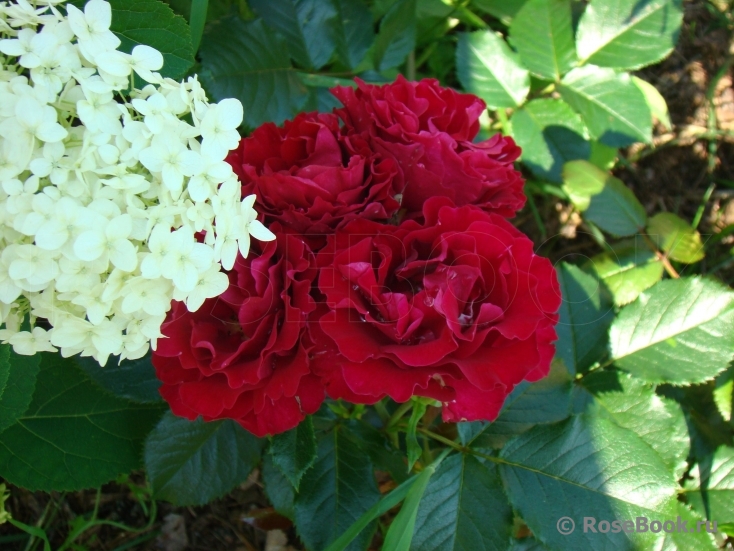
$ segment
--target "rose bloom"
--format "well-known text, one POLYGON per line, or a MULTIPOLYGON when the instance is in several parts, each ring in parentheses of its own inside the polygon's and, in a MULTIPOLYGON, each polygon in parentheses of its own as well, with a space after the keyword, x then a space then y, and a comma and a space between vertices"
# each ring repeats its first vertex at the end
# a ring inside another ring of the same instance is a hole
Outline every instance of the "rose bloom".
POLYGON ((207 300, 197 312, 189 312, 184 304, 175 302, 161 330, 167 338, 160 339, 152 360, 158 377, 163 383, 160 392, 175 414, 193 420, 200 415, 207 421, 226 418, 234 419, 246 429, 259 437, 289 430, 318 409, 324 398, 323 385, 311 371, 307 353, 301 339, 307 317, 316 307, 309 293, 316 274, 314 255, 298 236, 286 235, 277 224, 271 227, 278 239, 265 243, 255 242, 247 260, 239 256, 229 275, 230 287, 219 297, 207 300))
POLYGON ((436 79, 426 79, 411 83, 399 75, 395 83, 380 86, 367 84, 357 79, 358 89, 338 86, 331 91, 345 107, 335 110, 344 123, 343 135, 358 135, 369 141, 373 150, 386 158, 394 158, 401 169, 402 206, 409 216, 420 216, 424 202, 432 196, 449 197, 458 207, 470 204, 511 218, 525 203, 521 174, 513 168, 513 163, 521 154, 513 139, 497 135, 484 142, 472 143, 479 130, 479 117, 486 108, 485 103, 475 95, 458 93, 451 89, 441 87, 436 79))
POLYGON ((311 319, 309 331, 315 345, 310 349, 314 371, 323 378, 329 396, 357 403, 373 403, 387 396, 401 403, 416 394, 443 402, 444 421, 493 420, 513 387, 523 380, 534 381, 547 375, 554 352, 555 328, 561 295, 553 266, 547 259, 534 255, 532 242, 501 216, 469 206, 457 208, 446 197, 427 200, 423 213, 425 224, 409 220, 396 227, 357 219, 328 239, 326 247, 317 255, 318 284, 329 308, 321 308, 311 319))
POLYGON ((257 194, 256 210, 265 214, 266 225, 278 221, 300 233, 317 234, 331 233, 341 224, 356 217, 378 220, 387 220, 400 208, 394 183, 398 171, 395 160, 375 154, 369 147, 367 141, 357 136, 351 138, 340 136, 339 121, 335 114, 303 113, 279 127, 271 123, 264 124, 255 130, 251 136, 242 140, 239 147, 226 158, 242 181, 243 196, 257 194))

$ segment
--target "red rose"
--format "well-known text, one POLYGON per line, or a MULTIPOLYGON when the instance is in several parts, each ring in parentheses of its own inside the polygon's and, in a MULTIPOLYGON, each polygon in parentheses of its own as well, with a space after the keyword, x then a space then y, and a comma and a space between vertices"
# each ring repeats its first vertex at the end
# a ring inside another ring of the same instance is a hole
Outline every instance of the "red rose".
POLYGON ((512 139, 497 135, 489 140, 476 144, 472 143, 479 129, 478 117, 487 108, 482 100, 472 94, 462 94, 440 86, 434 78, 411 83, 400 75, 395 83, 381 86, 366 84, 358 79, 358 90, 347 87, 336 87, 331 91, 345 107, 335 111, 344 122, 343 134, 359 134, 369 140, 373 150, 386 158, 395 158, 401 170, 402 207, 412 216, 420 215, 424 202, 432 196, 448 196, 458 206, 471 204, 510 218, 524 205, 523 180, 512 164, 521 153, 512 139))
POLYGON ((313 254, 298 236, 283 234, 276 224, 271 227, 278 239, 264 244, 253 242, 253 249, 246 260, 239 256, 229 276, 230 286, 221 297, 207 300, 194 314, 176 301, 161 329, 166 339, 160 339, 152 361, 163 384, 160 391, 174 413, 192 420, 202 415, 206 421, 225 418, 235 419, 246 429, 260 437, 289 430, 318 409, 324 398, 323 386, 312 372, 301 338, 308 314, 316 308, 309 294, 316 272, 313 254), (262 246, 262 251, 257 255, 257 246, 262 246))
POLYGON ((400 206, 395 197, 399 191, 392 188, 398 169, 392 159, 383 159, 368 148, 366 142, 360 139, 343 139, 340 135, 338 118, 332 114, 307 113, 298 115, 294 120, 285 122, 281 128, 269 122, 256 129, 251 136, 242 140, 238 149, 231 153, 227 159, 242 182, 243 196, 255 193, 257 197, 256 209, 266 215, 266 225, 278 221, 300 233, 329 234, 344 221, 357 217, 387 221, 400 206))
POLYGON ((423 212, 425 224, 410 220, 396 227, 362 220, 353 221, 331 237, 316 259, 320 269, 318 285, 330 310, 322 307, 309 329, 315 344, 310 351, 315 372, 322 377, 330 396, 360 403, 373 403, 387 395, 401 403, 413 395, 429 396, 444 403, 444 421, 495 419, 507 394, 522 380, 536 381, 547 374, 554 352, 555 328, 561 296, 553 267, 547 259, 534 255, 532 242, 504 218, 470 206, 457 208, 446 198, 428 199, 423 212))

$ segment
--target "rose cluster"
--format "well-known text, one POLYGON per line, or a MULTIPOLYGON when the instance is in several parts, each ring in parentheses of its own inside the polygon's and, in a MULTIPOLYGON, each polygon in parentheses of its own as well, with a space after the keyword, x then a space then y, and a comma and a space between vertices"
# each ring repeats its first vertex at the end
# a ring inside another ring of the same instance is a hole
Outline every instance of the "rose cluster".
POLYGON ((243 111, 239 100, 227 99, 211 106, 195 76, 181 82, 161 77, 163 54, 145 44, 134 47, 130 54, 119 51, 121 41, 111 30, 111 5, 103 0, 90 0, 82 10, 67 4, 63 14, 57 6, 64 0, 24 1, 0 3, 0 251, 0 337, 22 355, 59 349, 64 357, 79 353, 96 358, 103 366, 110 355, 133 359, 144 355, 160 336, 160 327, 174 299, 184 302, 186 310, 194 312, 208 299, 220 295, 231 283, 221 268, 232 269, 238 252, 247 257, 251 236, 265 240, 275 238, 256 218, 253 195, 242 200, 239 183, 225 157, 238 143, 243 111), (135 77, 149 83, 141 89, 134 88, 135 77), (30 320, 30 330, 20 330, 24 319, 30 320))
POLYGON ((229 275, 229 288, 220 297, 209 299, 194 314, 176 304, 161 327, 165 335, 153 357, 165 397, 177 415, 208 420, 231 417, 257 436, 287 431, 319 408, 325 396, 368 405, 389 397, 401 403, 416 395, 442 402, 444 421, 495 419, 508 393, 522 380, 538 380, 547 374, 553 353, 560 294, 551 262, 534 254, 532 242, 508 221, 524 204, 523 181, 512 165, 521 152, 511 139, 497 135, 486 141, 474 143, 485 106, 480 99, 439 86, 434 79, 411 83, 400 77, 393 84, 378 86, 358 81, 356 89, 341 86, 331 91, 344 106, 329 114, 304 113, 280 126, 264 124, 243 140, 227 159, 242 183, 242 195, 258 197, 255 206, 277 238, 274 242, 254 244, 249 258, 238 257, 229 275))

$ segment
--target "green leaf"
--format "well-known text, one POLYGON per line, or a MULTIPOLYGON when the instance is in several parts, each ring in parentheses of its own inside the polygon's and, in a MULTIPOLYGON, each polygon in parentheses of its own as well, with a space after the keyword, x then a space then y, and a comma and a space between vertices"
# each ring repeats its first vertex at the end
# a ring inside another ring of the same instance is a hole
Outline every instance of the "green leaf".
POLYGON ((15 423, 18 418, 25 413, 31 402, 39 369, 40 355, 21 356, 14 353, 9 345, 1 345, 0 349, 5 360, 2 364, 6 367, 4 376, 5 382, 2 394, 0 394, 0 433, 15 423))
POLYGON ((514 541, 512 546, 509 549, 509 551, 548 551, 548 548, 538 541, 530 537, 524 539, 520 541, 514 541))
POLYGON ((683 15, 682 11, 681 0, 591 0, 579 22, 577 34, 577 49, 579 58, 586 62, 602 66, 623 69, 636 69, 660 61, 672 51, 676 43, 683 15))
POLYGON ((512 525, 512 511, 503 490, 496 466, 489 462, 484 462, 471 455, 459 454, 445 459, 430 481, 418 509, 411 551, 447 551, 506 550, 512 525))
POLYGON ((635 84, 642 92, 653 117, 657 119, 668 132, 672 129, 667 103, 658 90, 650 83, 636 76, 632 76, 632 79, 635 84))
POLYGON ((659 454, 677 481, 686 469, 686 459, 690 445, 687 426, 680 405, 673 401, 655 394, 654 387, 625 373, 614 370, 601 370, 588 375, 581 380, 583 386, 591 392, 595 397, 592 409, 596 414, 607 415, 618 425, 634 432, 659 454))
POLYGON ((263 458, 262 471, 263 488, 270 502, 279 513, 293 520, 294 512, 294 506, 295 492, 293 486, 290 482, 283 474, 281 470, 274 465, 272 456, 266 453, 263 458))
POLYGON ((580 113, 588 128, 592 137, 611 147, 624 147, 638 141, 649 143, 652 138, 652 123, 650 110, 641 91, 632 81, 627 73, 617 73, 613 70, 589 65, 574 69, 563 78, 559 90, 564 100, 580 113))
POLYGON ((331 0, 337 12, 336 17, 331 21, 330 29, 336 49, 336 53, 342 63, 349 69, 354 69, 362 62, 375 37, 372 25, 365 24, 371 17, 369 10, 361 0, 331 0))
POLYGON ((11 348, 9 345, 0 345, 0 404, 2 404, 2 397, 9 378, 10 370, 10 364, 9 360, 11 348))
POLYGON ((194 64, 194 53, 189 26, 184 18, 175 14, 168 5, 158 0, 108 0, 112 8, 112 21, 110 29, 121 41, 120 51, 130 53, 134 47, 141 44, 150 46, 163 53, 164 65, 160 72, 162 76, 177 79, 181 79, 194 64))
POLYGON ((615 165, 618 155, 618 150, 614 147, 607 146, 597 141, 593 141, 591 144, 591 154, 588 161, 605 171, 611 170, 615 165))
MULTIPOLYGON (((375 482, 372 465, 368 459, 344 432, 345 428, 339 426, 330 432, 321 436, 318 442, 318 456, 312 468, 303 476, 295 503, 295 522, 298 533, 302 540, 311 551, 321 551, 344 532, 379 500, 380 495, 375 482)), ((350 551, 365 550, 370 541, 376 523, 372 522, 352 542, 346 549, 350 551)))
POLYGON ((41 363, 32 400, 27 410, 17 421, 0 435, 0 471, 9 482, 31 490, 56 491, 78 490, 98 486, 122 474, 140 467, 143 440, 160 416, 163 409, 158 405, 136 404, 115 397, 102 390, 83 373, 71 359, 63 359, 57 354, 44 353, 35 356, 41 363))
POLYGON ((560 318, 556 329, 558 336, 556 347, 556 356, 562 359, 572 374, 583 372, 603 357, 607 346, 607 331, 615 314, 608 294, 596 278, 573 265, 562 263, 556 268, 563 298, 559 312, 560 318))
POLYGON ((189 18, 192 41, 192 49, 194 54, 198 51, 206 22, 208 9, 208 0, 192 0, 191 3, 190 18, 189 18))
MULTIPOLYGON (((395 507, 405 499, 410 490, 416 482, 418 475, 414 475, 403 482, 387 494, 377 503, 360 516, 351 526, 327 547, 325 551, 344 551, 357 536, 374 521, 395 507)), ((443 460, 451 450, 446 449, 435 461, 443 460)))
POLYGON ((505 22, 509 22, 514 17, 527 1, 528 0, 472 0, 471 6, 489 14, 505 22))
POLYGON ((591 150, 588 140, 588 131, 578 115, 561 99, 537 99, 531 101, 515 112, 511 119, 513 137, 522 149, 522 161, 537 177, 554 182, 561 182, 563 165, 568 161, 588 158, 591 150))
POLYGON ((459 427, 462 443, 478 449, 493 448, 500 448, 513 436, 523 433, 538 424, 553 423, 567 418, 570 413, 571 389, 571 379, 562 361, 556 360, 552 363, 550 374, 539 381, 532 383, 523 380, 507 398, 497 419, 490 423, 461 423, 459 427))
POLYGON ((396 482, 401 483, 408 478, 406 464, 403 454, 391 446, 384 434, 368 423, 363 420, 348 420, 347 425, 349 430, 345 433, 363 452, 367 454, 376 468, 389 472, 391 476, 396 482))
POLYGON ((593 517, 598 520, 634 519, 639 516, 651 518, 675 518, 676 504, 676 483, 658 455, 634 433, 600 417, 581 415, 553 425, 540 425, 510 441, 500 453, 500 469, 510 500, 534 535, 551 548, 567 551, 613 549, 625 550, 650 549, 657 536, 650 532, 638 534, 612 533, 588 533, 581 529, 584 517, 593 517), (575 521, 577 528, 572 534, 564 535, 559 532, 557 523, 564 516, 575 521))
POLYGON ((317 457, 316 441, 312 418, 308 415, 305 420, 293 429, 284 433, 274 435, 271 440, 270 451, 274 464, 290 482, 297 491, 302 477, 313 464, 317 457))
POLYGON ((101 387, 118 397, 141 403, 161 402, 162 399, 158 391, 161 383, 151 362, 151 357, 149 353, 144 357, 136 360, 124 361, 118 364, 111 360, 102 368, 94 358, 75 356, 73 360, 101 387))
POLYGON ((521 65, 518 55, 511 51, 506 42, 492 30, 460 34, 457 50, 457 76, 465 90, 475 94, 484 100, 491 109, 515 107, 523 103, 530 89, 529 72, 521 65))
POLYGON ((415 482, 410 489, 403 505, 391 524, 385 536, 382 551, 410 551, 418 509, 427 486, 435 472, 438 465, 434 463, 425 468, 418 476, 415 482))
POLYGON ((148 437, 145 446, 145 466, 155 497, 179 505, 202 505, 224 495, 237 485, 244 481, 260 459, 260 441, 231 420, 205 422, 200 418, 193 422, 167 412, 148 437))
POLYGON ((563 189, 566 193, 571 201, 580 211, 584 211, 589 207, 592 197, 602 192, 606 181, 610 175, 596 166, 589 162, 581 160, 567 162, 564 166, 562 176, 564 184, 563 189))
POLYGON ((734 348, 734 292, 714 280, 697 277, 662 281, 643 293, 635 302, 623 308, 611 327, 610 334, 611 353, 616 365, 647 381, 655 383, 689 384, 701 382, 712 378, 725 369, 732 359, 734 348))
MULTIPOLYGON (((680 502, 678 502, 678 517, 680 517, 680 521, 676 517, 676 530, 670 533, 660 533, 661 539, 655 544, 655 549, 661 551, 716 551, 720 548, 716 544, 713 536, 706 531, 706 525, 702 523, 699 532, 698 523, 704 519, 680 502), (683 522, 686 522, 686 532, 683 531, 683 522), (680 531, 677 530, 679 523, 681 527, 680 531)), ((722 527, 719 523, 718 532, 722 532, 722 527)))
POLYGON ((572 25, 571 3, 567 0, 528 0, 516 14, 510 26, 510 40, 519 53, 525 67, 532 73, 540 77, 557 81, 576 64, 576 53, 572 25))
POLYGON ((607 173, 587 161, 579 160, 567 163, 564 167, 563 172, 564 188, 575 205, 584 212, 584 217, 595 224, 601 229, 615 236, 624 236, 633 235, 644 228, 647 218, 644 208, 632 192, 622 181, 607 173))
POLYGON ((724 420, 730 422, 734 421, 734 366, 730 366, 727 371, 724 372, 717 377, 715 387, 713 393, 713 399, 721 415, 724 420))
POLYGON ((693 509, 706 518, 723 523, 728 522, 734 522, 734 449, 729 447, 720 447, 713 454, 694 466, 690 474, 692 479, 685 482, 685 494, 693 509))
POLYGON ((396 0, 382 20, 379 29, 374 45, 374 64, 379 72, 400 65, 415 47, 416 41, 416 27, 417 23, 416 14, 417 0, 396 0))
POLYGON ((594 272, 604 283, 611 293, 615 304, 621 306, 629 303, 636 299, 641 292, 658 282, 662 277, 664 270, 662 263, 656 254, 636 237, 622 242, 614 246, 611 250, 592 257, 587 264, 589 270, 594 272))
POLYGON ((282 34, 285 39, 292 58, 302 67, 312 69, 319 69, 328 62, 335 48, 335 44, 331 31, 331 20, 336 17, 336 11, 332 3, 319 0, 250 0, 249 5, 268 25, 282 34))
POLYGON ((251 128, 268 121, 278 124, 295 115, 307 99, 307 90, 290 63, 287 49, 283 40, 266 28, 261 20, 246 23, 237 17, 228 17, 209 27, 204 36, 199 54, 202 60, 203 69, 200 73, 203 82, 216 100, 233 97, 240 100, 244 107, 244 123, 251 128))
POLYGON ((652 217, 648 222, 647 232, 656 244, 674 260, 686 263, 694 263, 703 259, 705 255, 700 234, 684 220, 673 213, 663 212, 652 217))
POLYGON ((644 227, 647 220, 647 216, 644 208, 631 190, 620 180, 611 176, 606 179, 603 190, 598 194, 592 197, 589 206, 584 213, 584 218, 594 223, 601 229, 614 236, 619 237, 634 235, 644 227))

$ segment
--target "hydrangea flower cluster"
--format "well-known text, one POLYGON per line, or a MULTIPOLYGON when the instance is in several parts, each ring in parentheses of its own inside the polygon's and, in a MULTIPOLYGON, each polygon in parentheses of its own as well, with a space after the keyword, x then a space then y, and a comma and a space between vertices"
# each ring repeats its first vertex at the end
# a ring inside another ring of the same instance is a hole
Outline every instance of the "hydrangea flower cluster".
POLYGON ((57 6, 62 0, 0 2, 0 322, 4 323, 0 338, 21 354, 60 350, 64 357, 80 353, 104 365, 111 354, 127 360, 142 357, 161 335, 160 329, 173 300, 184 303, 189 311, 196 311, 207 299, 222 294, 230 284, 225 271, 233 268, 238 252, 246 258, 252 237, 266 241, 276 237, 256 219, 253 194, 242 199, 241 185, 224 157, 240 143, 237 128, 243 119, 242 104, 232 98, 210 105, 196 77, 179 82, 160 76, 164 56, 153 48, 138 44, 129 55, 117 50, 121 42, 111 30, 111 7, 104 0, 90 0, 82 11, 69 4, 64 15, 57 6), (141 90, 134 87, 135 75, 147 83, 141 90), (30 318, 30 330, 20 330, 25 317, 30 318))

